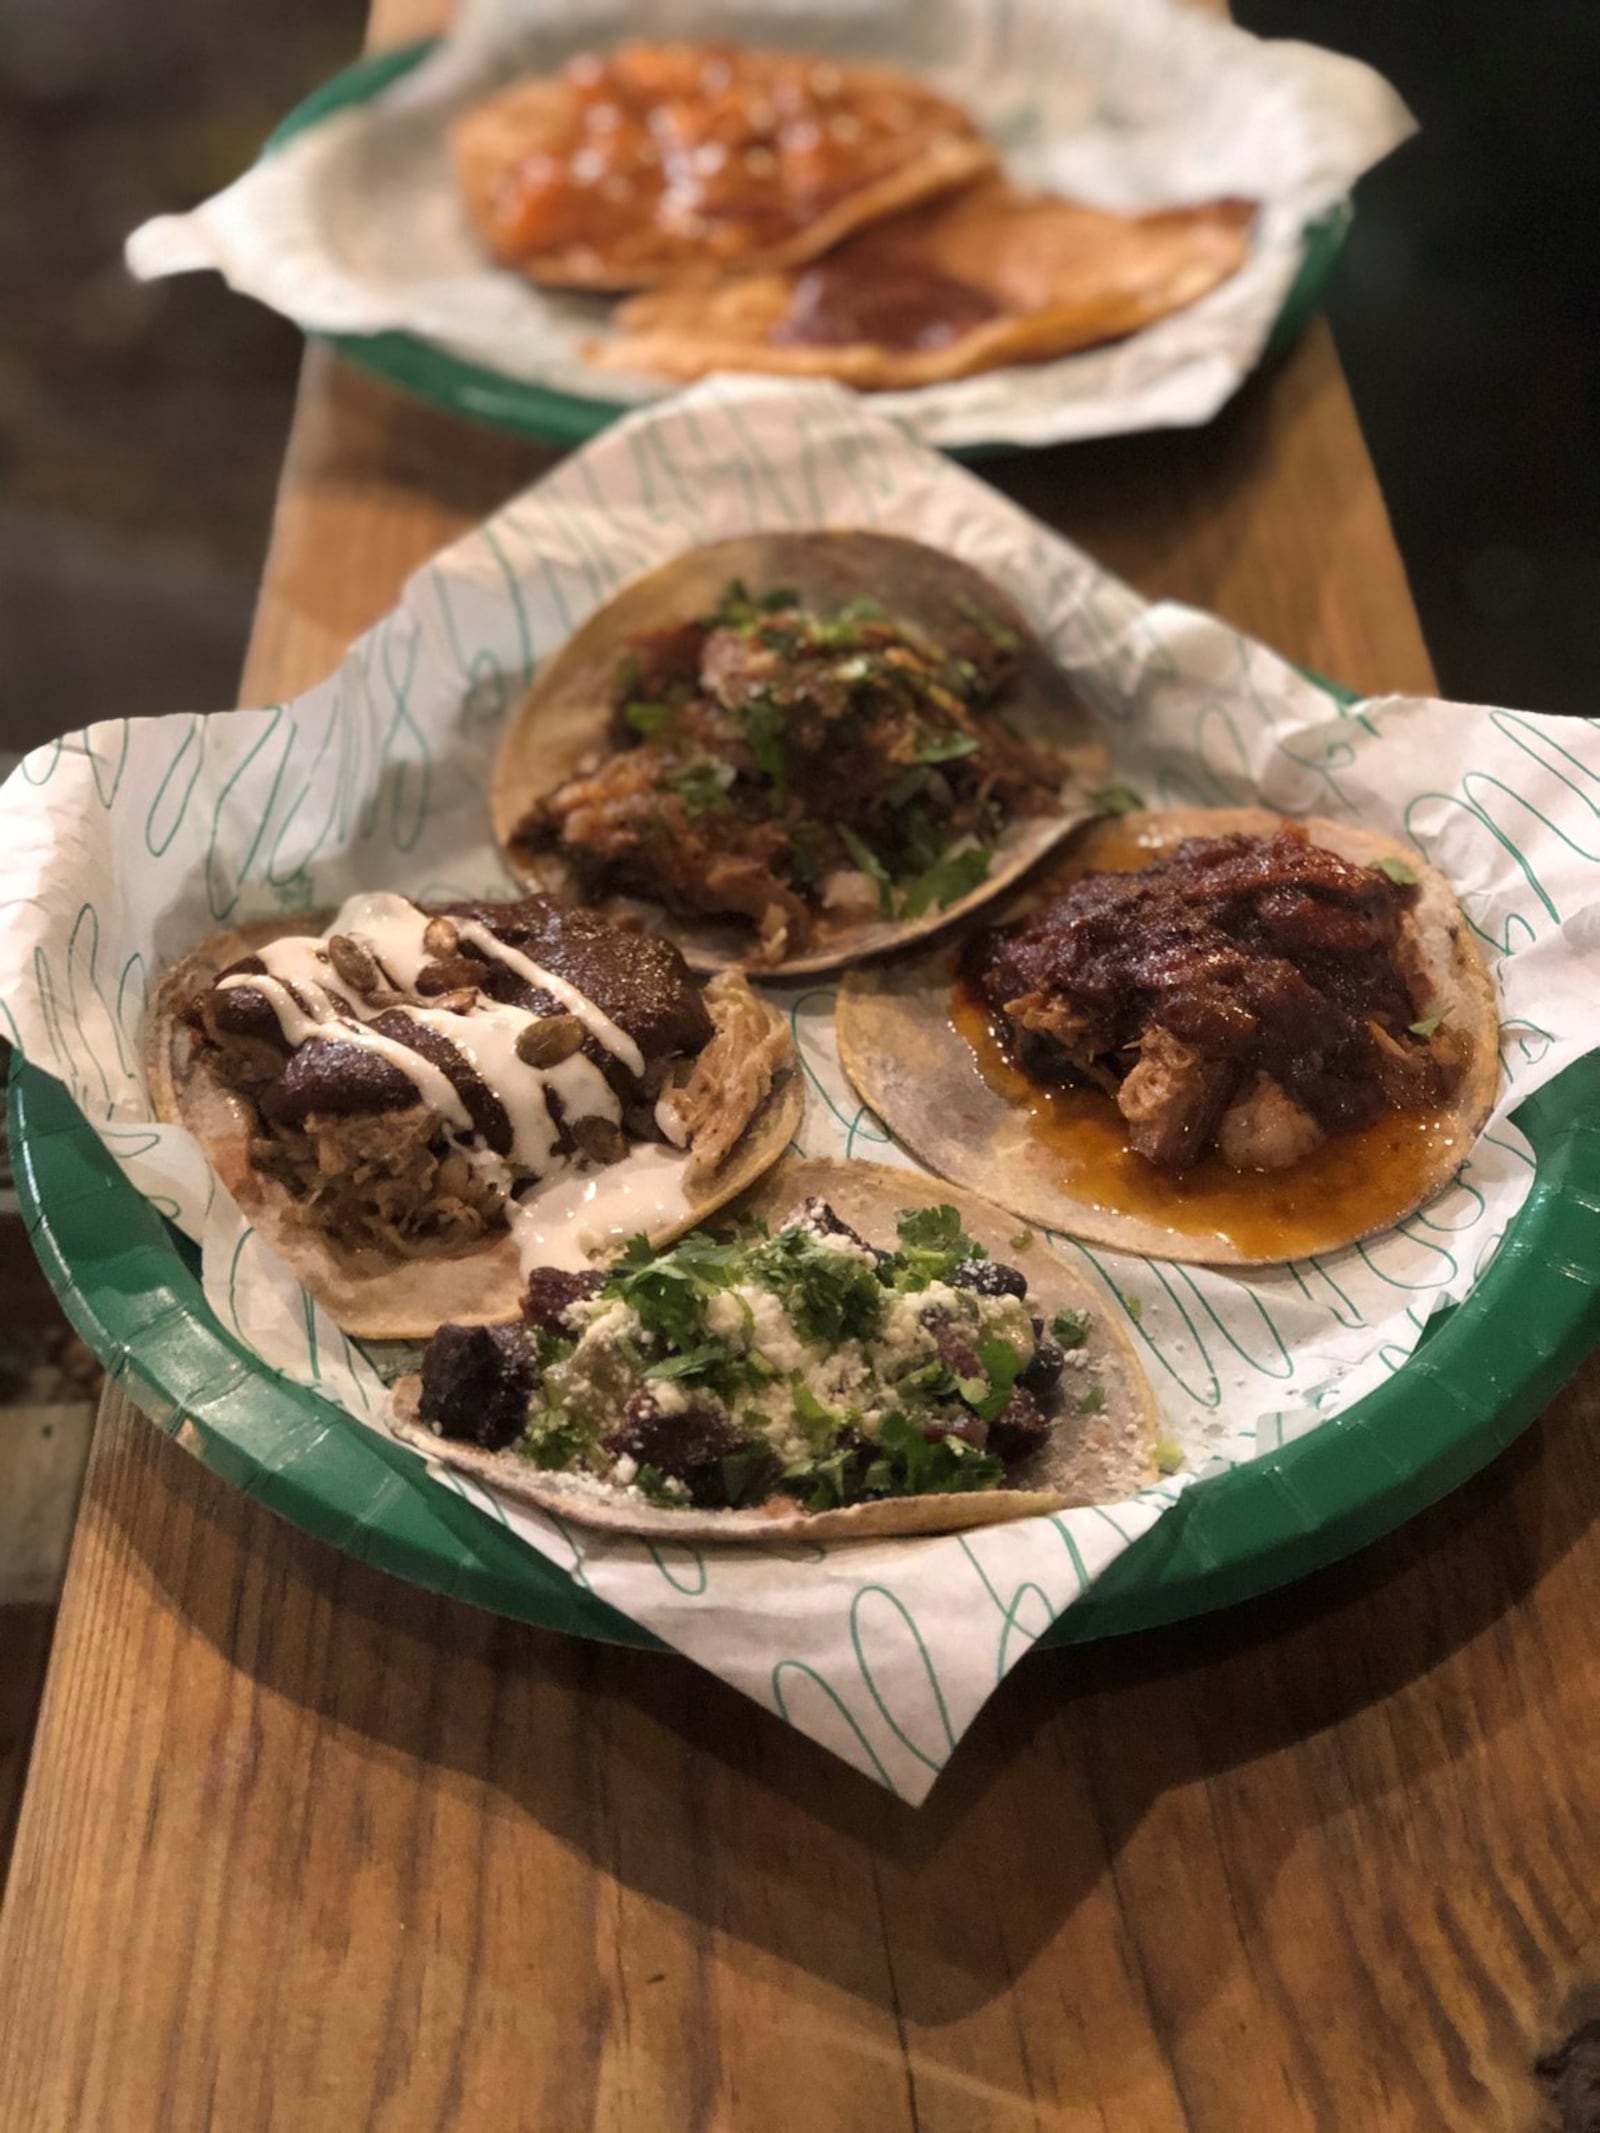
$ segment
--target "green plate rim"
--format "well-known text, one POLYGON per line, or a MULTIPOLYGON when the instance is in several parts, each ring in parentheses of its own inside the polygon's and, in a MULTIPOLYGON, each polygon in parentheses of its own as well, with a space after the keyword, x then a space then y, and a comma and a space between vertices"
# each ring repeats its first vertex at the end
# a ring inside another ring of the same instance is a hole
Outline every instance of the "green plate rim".
MULTIPOLYGON (((1514 1114, 1535 1152, 1536 1180, 1493 1261, 1464 1302, 1434 1319, 1417 1351, 1389 1380, 1343 1415, 1251 1463, 1194 1483, 1044 1634, 1043 1645, 1077 1643, 1191 1617, 1275 1588, 1356 1551, 1455 1488, 1503 1449, 1537 1414, 1600 1338, 1600 1052, 1570 1066, 1514 1114)), ((226 1480, 316 1537, 415 1583, 563 1633, 657 1649, 660 1641, 569 1578, 453 1489, 429 1479, 418 1456, 350 1418, 317 1394, 268 1372, 214 1317, 200 1287, 197 1253, 126 1180, 60 1082, 16 1056, 7 1099, 18 1202, 36 1253, 72 1324, 135 1403, 226 1480)))
MULTIPOLYGON (((540 443, 568 446, 584 443, 633 409, 630 404, 570 393, 516 379, 453 355, 431 341, 404 331, 368 335, 314 334, 355 365, 422 400, 454 414, 540 443)), ((426 39, 363 57, 325 81, 282 120, 265 142, 262 155, 269 155, 309 127, 351 105, 368 101, 419 64, 437 46, 438 39, 426 39)), ((1318 310, 1349 230, 1354 208, 1347 197, 1305 226, 1301 264, 1269 336, 1260 362, 1268 364, 1291 347, 1318 310)), ((983 460, 1039 448, 996 440, 948 448, 948 456, 959 461, 983 460)))

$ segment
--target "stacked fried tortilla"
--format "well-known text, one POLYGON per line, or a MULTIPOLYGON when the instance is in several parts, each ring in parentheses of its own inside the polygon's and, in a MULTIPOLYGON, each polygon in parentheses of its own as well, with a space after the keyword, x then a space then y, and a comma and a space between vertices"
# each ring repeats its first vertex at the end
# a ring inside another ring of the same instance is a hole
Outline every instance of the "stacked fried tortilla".
POLYGON ((839 379, 865 391, 925 385, 1117 340, 1202 297, 1244 264, 1255 210, 1240 200, 1214 200, 1134 216, 1014 187, 961 107, 896 71, 716 43, 634 43, 573 59, 559 74, 520 80, 469 111, 456 128, 457 173, 472 224, 495 259, 545 286, 636 293, 615 312, 612 333, 586 351, 598 366, 690 380, 726 368, 839 379))

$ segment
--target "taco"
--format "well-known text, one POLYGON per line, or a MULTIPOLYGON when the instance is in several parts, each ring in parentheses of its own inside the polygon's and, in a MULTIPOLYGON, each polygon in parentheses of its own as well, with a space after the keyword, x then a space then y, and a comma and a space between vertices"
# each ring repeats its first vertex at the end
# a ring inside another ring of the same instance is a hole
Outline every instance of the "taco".
POLYGON ((444 1320, 480 1323, 513 1316, 529 1259, 580 1266, 636 1230, 666 1242, 746 1187, 780 1155, 799 1122, 803 1097, 788 1025, 734 973, 697 984, 671 944, 538 899, 422 908, 393 893, 353 896, 332 919, 264 920, 212 936, 166 975, 151 1020, 148 1069, 158 1117, 187 1125, 241 1208, 343 1330, 371 1337, 423 1337, 444 1320))
POLYGON ((586 348, 587 359, 601 367, 689 380, 723 369, 836 379, 860 390, 916 388, 1016 364, 1041 362, 1128 336, 1199 299, 1240 269, 1249 254, 1253 205, 1230 198, 1146 214, 1113 213, 1050 195, 1026 192, 993 175, 972 186, 868 227, 809 264, 738 274, 706 290, 670 288, 638 295, 617 309, 610 336, 586 348))
POLYGON ((955 953, 935 952, 847 978, 838 1009, 839 1054, 852 1083, 898 1138, 943 1176, 983 1187, 1026 1219, 1086 1240, 1165 1258, 1219 1264, 1269 1263, 1332 1250, 1399 1222, 1448 1183, 1492 1109, 1499 1073, 1495 992, 1449 884, 1409 848, 1382 834, 1314 818, 1298 825, 1257 809, 1178 809, 1097 823, 1006 918, 955 953))
POLYGON ((557 73, 519 79, 470 108, 453 129, 452 148, 462 201, 477 236, 496 260, 543 285, 601 290, 632 289, 812 258, 867 222, 966 183, 993 164, 993 155, 961 108, 900 71, 717 43, 635 41, 606 54, 580 53, 557 73))
POLYGON ((532 885, 602 907, 663 910, 690 964, 701 970, 746 963, 774 976, 823 970, 931 931, 994 896, 1092 810, 1086 791, 1099 780, 1104 756, 1066 679, 1013 603, 968 564, 907 538, 868 532, 756 533, 692 550, 632 583, 589 619, 544 668, 503 739, 491 802, 496 834, 512 870, 532 885))
POLYGON ((728 1230, 698 1230, 663 1254, 638 1241, 605 1272, 533 1271, 519 1323, 496 1327, 442 1327, 426 1349, 420 1374, 396 1387, 394 1427, 408 1442, 494 1486, 509 1498, 614 1531, 702 1539, 849 1538, 948 1531, 1127 1496, 1154 1479, 1155 1416, 1150 1391, 1126 1343, 1084 1280, 992 1203, 888 1166, 787 1159, 736 1207, 728 1230))

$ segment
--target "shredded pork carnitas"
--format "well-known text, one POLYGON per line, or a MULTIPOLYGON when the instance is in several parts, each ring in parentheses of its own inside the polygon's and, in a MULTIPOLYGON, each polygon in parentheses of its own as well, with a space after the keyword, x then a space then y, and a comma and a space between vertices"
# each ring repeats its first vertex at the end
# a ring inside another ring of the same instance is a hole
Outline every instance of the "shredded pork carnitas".
POLYGON ((183 1011, 210 1072, 252 1106, 251 1162, 287 1191, 301 1220, 352 1258, 408 1259, 461 1249, 506 1223, 508 1197, 549 1168, 619 1161, 631 1143, 663 1137, 656 1106, 678 1076, 682 1139, 702 1180, 725 1158, 771 1087, 777 1068, 760 1011, 741 980, 723 989, 715 1014, 672 944, 533 897, 508 905, 461 904, 427 914, 390 897, 385 922, 414 933, 426 925, 427 958, 412 976, 385 965, 382 927, 293 942, 295 978, 273 977, 274 946, 242 959, 192 995, 183 1011), (737 1054, 746 1002, 757 1020, 748 1067, 737 1054), (429 1087, 452 1100, 453 1122, 428 1098, 429 1087), (531 980, 528 970, 544 971, 559 993, 531 980), (541 1156, 528 1158, 529 1119, 541 1156), (520 962, 499 957, 487 943, 499 942, 520 962))

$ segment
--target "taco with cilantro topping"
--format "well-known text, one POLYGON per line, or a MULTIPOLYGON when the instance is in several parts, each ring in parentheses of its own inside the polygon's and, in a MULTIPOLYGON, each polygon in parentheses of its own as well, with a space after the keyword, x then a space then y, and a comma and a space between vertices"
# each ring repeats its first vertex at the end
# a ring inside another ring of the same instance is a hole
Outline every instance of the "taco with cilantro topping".
POLYGON ((728 1228, 697 1230, 664 1252, 637 1238, 607 1270, 534 1269, 515 1324, 441 1327, 425 1349, 420 1374, 395 1388, 395 1429, 405 1440, 519 1500, 610 1531, 710 1539, 835 1538, 947 1531, 1128 1496, 1155 1478, 1155 1415, 1148 1384, 1098 1295, 1045 1244, 988 1201, 886 1165, 788 1159, 734 1209, 728 1228))
POLYGON ((747 965, 774 977, 828 969, 928 933, 993 898, 1092 810, 1087 793, 1103 783, 1103 753, 1066 678, 1012 601, 964 562, 912 540, 873 532, 756 533, 689 551, 630 585, 592 616, 547 664, 507 729, 491 797, 496 835, 514 873, 556 896, 659 913, 694 969, 747 965))

